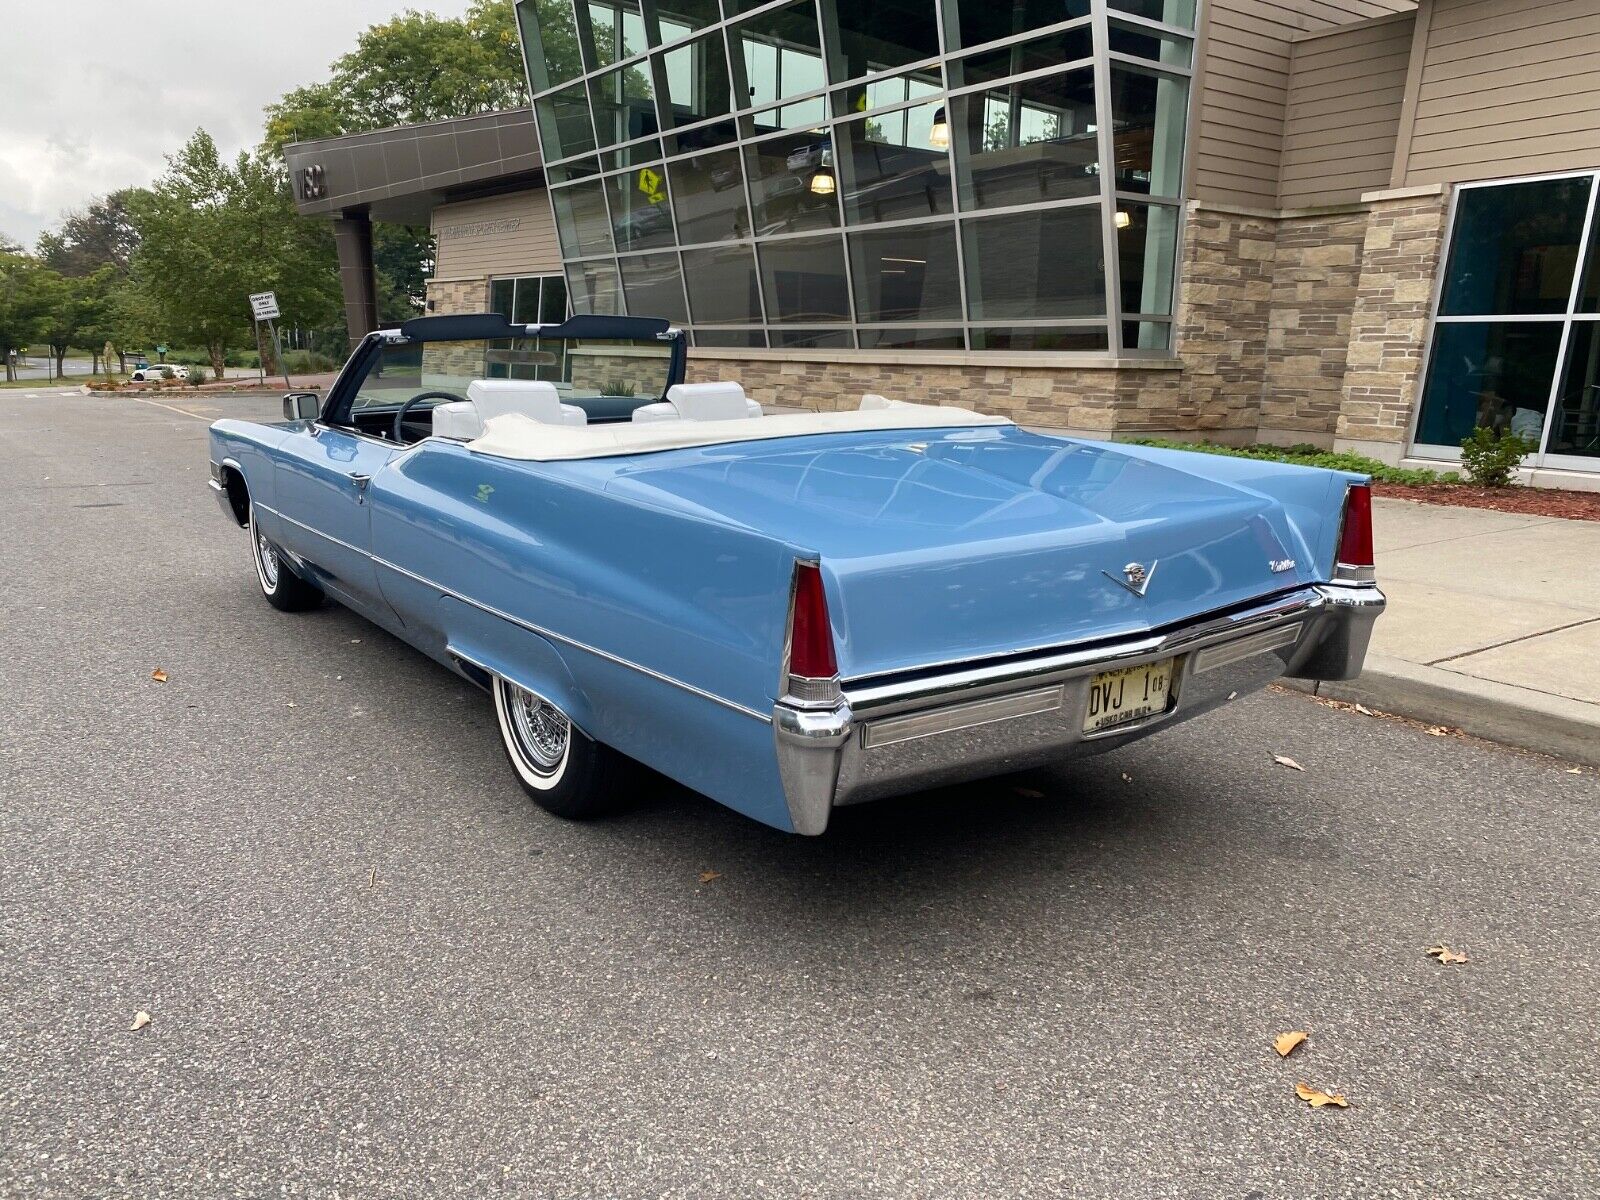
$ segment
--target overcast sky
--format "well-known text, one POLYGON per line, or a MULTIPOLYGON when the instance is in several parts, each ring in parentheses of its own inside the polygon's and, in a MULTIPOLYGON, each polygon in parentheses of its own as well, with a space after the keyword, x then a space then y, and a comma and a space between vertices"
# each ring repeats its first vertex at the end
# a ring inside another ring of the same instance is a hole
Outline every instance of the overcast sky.
POLYGON ((465 11, 467 0, 282 0, 264 4, 236 0, 51 0, 29 4, 8 21, 0 64, 0 232, 31 247, 41 231, 57 223, 62 212, 124 185, 148 185, 165 167, 163 155, 174 152, 198 126, 207 128, 226 155, 259 143, 265 105, 293 86, 325 78, 330 61, 353 47, 359 31, 409 6, 451 17, 465 11))

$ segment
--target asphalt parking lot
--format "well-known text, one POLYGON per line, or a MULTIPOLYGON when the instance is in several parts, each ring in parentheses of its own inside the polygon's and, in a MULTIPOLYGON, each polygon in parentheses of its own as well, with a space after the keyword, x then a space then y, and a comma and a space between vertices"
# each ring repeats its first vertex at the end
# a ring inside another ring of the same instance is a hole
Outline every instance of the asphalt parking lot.
POLYGON ((259 599, 243 533, 225 523, 206 490, 205 416, 274 414, 276 399, 220 396, 155 403, 5 391, 0 405, 0 1196, 938 1197, 1594 1196, 1600 1188, 1594 1053, 1600 1042, 1600 779, 1566 765, 1274 693, 1081 765, 846 811, 824 839, 783 836, 666 784, 603 824, 564 825, 526 802, 503 762, 487 697, 339 608, 288 617, 259 599), (1346 1095, 1351 1107, 1313 1109, 1295 1097, 1297 1081, 1346 1095), (1270 1043, 1283 1030, 1309 1030, 1310 1040, 1281 1062, 1270 1043), (1445 967, 1424 952, 1443 942, 1471 959, 1445 967))

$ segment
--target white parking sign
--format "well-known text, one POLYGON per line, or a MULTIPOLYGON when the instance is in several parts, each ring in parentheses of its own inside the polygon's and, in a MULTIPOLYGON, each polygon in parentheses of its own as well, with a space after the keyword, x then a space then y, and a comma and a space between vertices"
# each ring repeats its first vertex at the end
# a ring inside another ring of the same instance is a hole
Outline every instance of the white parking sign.
POLYGON ((279 317, 280 312, 274 291, 252 294, 249 296, 254 318, 258 321, 275 319, 279 317))

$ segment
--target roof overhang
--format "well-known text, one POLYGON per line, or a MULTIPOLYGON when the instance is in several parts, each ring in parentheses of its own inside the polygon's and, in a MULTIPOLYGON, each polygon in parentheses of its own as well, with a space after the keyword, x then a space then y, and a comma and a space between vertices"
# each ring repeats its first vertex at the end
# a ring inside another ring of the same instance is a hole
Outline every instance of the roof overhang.
POLYGON ((303 215, 335 217, 347 212, 365 212, 374 220, 427 225, 435 206, 457 200, 543 186, 544 177, 531 110, 525 108, 289 144, 284 152, 298 211, 303 215))

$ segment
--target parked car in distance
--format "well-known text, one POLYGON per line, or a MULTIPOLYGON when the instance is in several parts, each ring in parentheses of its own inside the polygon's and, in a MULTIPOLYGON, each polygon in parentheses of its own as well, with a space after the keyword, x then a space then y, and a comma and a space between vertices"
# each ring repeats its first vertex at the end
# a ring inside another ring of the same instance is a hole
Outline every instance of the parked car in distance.
POLYGON ((168 380, 188 381, 189 373, 188 368, 180 364, 153 364, 136 368, 129 376, 131 382, 158 382, 168 380))
POLYGON ((290 393, 281 424, 222 419, 210 428, 211 486, 227 518, 249 531, 254 577, 269 604, 289 613, 335 599, 491 693, 503 747, 523 788, 553 814, 593 817, 626 795, 625 768, 640 762, 755 819, 804 834, 823 833, 836 806, 1104 751, 1199 716, 1285 677, 1344 680, 1358 674, 1383 597, 1374 580, 1369 480, 1356 474, 1036 434, 999 417, 866 395, 856 411, 764 413, 735 382, 684 384, 685 337, 662 319, 579 316, 555 326, 514 325, 499 315, 430 316, 366 336, 328 394, 290 393))

